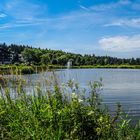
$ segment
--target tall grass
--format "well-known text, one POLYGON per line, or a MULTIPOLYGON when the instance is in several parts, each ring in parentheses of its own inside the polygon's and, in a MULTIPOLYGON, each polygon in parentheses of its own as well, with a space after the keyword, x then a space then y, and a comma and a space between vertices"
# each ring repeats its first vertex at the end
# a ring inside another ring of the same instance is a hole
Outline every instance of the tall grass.
POLYGON ((30 139, 37 140, 39 139, 44 140, 62 140, 64 139, 75 140, 132 140, 134 139, 139 140, 140 138, 140 125, 134 126, 130 125, 130 120, 122 118, 121 111, 121 107, 119 104, 115 116, 111 116, 107 110, 102 103, 100 96, 100 91, 102 87, 101 82, 96 81, 92 83, 91 81, 89 84, 89 91, 82 91, 78 85, 71 80, 64 84, 60 84, 56 79, 50 89, 47 83, 46 86, 46 91, 42 90, 39 86, 34 86, 31 94, 26 93, 23 86, 23 81, 19 79, 16 89, 15 95, 11 94, 10 87, 6 86, 5 87, 1 86, 0 91, 0 139, 19 140, 26 140, 30 139), (88 97, 85 95, 89 95, 88 97))

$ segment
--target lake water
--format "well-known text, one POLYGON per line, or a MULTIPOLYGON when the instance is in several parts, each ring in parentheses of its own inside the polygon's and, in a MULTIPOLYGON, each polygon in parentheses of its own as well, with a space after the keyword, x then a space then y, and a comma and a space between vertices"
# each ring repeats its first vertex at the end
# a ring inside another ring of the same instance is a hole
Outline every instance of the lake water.
MULTIPOLYGON (((101 78, 103 79, 102 84, 103 82, 103 89, 101 93, 102 99, 103 97, 103 102, 108 106, 111 112, 114 112, 116 108, 116 104, 119 102, 122 106, 124 111, 130 116, 135 118, 135 120, 138 120, 140 116, 140 70, 128 69, 68 69, 64 70, 61 70, 55 71, 56 76, 57 75, 59 83, 64 82, 64 83, 71 79, 74 81, 79 83, 81 88, 88 88, 88 85, 89 81, 97 81, 101 78)), ((28 79, 29 84, 31 83, 30 80, 36 82, 40 83, 41 87, 44 84, 43 79, 46 80, 50 76, 52 72, 44 72, 44 73, 29 75, 24 75, 24 79, 28 79)))
POLYGON ((68 70, 56 71, 62 81, 65 81, 69 79, 72 79, 77 82, 81 84, 79 85, 84 88, 87 88, 88 85, 86 84, 90 81, 99 81, 100 77, 101 78, 103 79, 102 84, 103 82, 103 90, 101 94, 104 103, 109 106, 109 109, 113 112, 116 108, 116 104, 119 102, 122 106, 123 110, 127 113, 132 117, 132 115, 135 119, 136 120, 140 118, 140 70, 126 69, 72 69, 68 70))

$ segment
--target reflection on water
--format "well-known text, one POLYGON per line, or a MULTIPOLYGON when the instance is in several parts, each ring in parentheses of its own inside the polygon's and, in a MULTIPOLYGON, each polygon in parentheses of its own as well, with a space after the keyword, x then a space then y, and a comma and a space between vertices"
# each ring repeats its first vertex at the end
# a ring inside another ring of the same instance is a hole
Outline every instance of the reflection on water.
MULTIPOLYGON (((80 84, 83 88, 87 88, 87 84, 89 81, 93 81, 98 80, 101 78, 103 79, 103 85, 104 85, 103 89, 102 94, 101 94, 103 98, 103 102, 109 106, 109 108, 112 112, 114 111, 116 107, 116 103, 120 102, 122 106, 124 111, 128 113, 131 117, 135 117, 135 119, 139 119, 140 115, 140 70, 126 69, 73 69, 69 71, 69 78, 71 78, 80 83, 80 84)), ((57 72, 60 78, 63 82, 67 80, 63 75, 67 75, 67 73, 64 69, 64 71, 59 71, 57 72)))

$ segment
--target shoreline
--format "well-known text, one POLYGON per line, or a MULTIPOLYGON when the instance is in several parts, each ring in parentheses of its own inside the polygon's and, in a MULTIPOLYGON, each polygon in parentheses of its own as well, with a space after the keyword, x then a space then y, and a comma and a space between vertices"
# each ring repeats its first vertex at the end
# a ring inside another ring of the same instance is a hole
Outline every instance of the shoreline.
MULTIPOLYGON (((67 69, 67 66, 53 65, 29 65, 31 66, 23 65, 0 65, 0 75, 5 74, 30 74, 37 73, 43 71, 49 70, 62 69, 67 69)), ((84 65, 82 66, 73 66, 69 69, 140 69, 140 65, 84 65)))

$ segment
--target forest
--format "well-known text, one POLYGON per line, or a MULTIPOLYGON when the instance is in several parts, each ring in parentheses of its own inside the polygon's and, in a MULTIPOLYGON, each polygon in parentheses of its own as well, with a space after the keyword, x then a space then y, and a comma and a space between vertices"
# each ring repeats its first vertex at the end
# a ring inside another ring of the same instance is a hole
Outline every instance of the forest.
POLYGON ((8 45, 6 43, 2 43, 1 45, 0 43, 0 53, 3 55, 0 55, 0 62, 3 63, 4 63, 4 61, 8 59, 11 64, 18 64, 25 63, 28 65, 34 64, 35 65, 43 65, 41 64, 48 65, 58 65, 65 66, 69 60, 70 61, 71 61, 73 66, 100 65, 121 65, 125 64, 132 65, 140 65, 140 58, 121 58, 106 56, 97 56, 94 54, 87 54, 81 55, 83 54, 78 54, 67 52, 65 52, 61 50, 53 50, 49 49, 35 48, 31 46, 25 45, 18 45, 14 44, 8 45))

